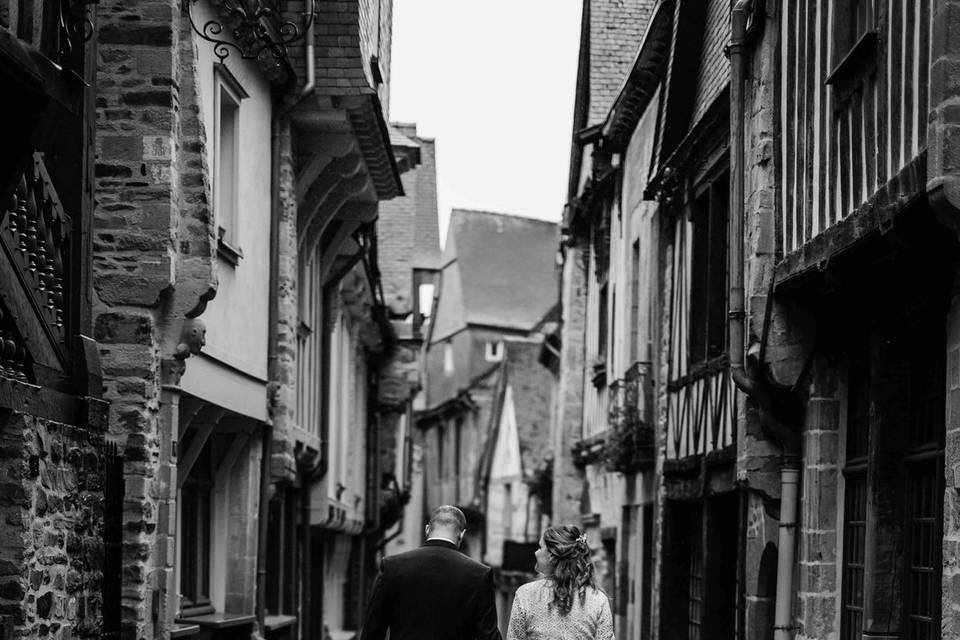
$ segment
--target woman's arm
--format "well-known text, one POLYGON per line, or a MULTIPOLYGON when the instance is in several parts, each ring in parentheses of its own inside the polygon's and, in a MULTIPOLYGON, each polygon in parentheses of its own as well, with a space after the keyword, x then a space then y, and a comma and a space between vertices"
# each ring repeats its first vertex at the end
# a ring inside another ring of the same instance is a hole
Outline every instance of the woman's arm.
POLYGON ((526 627, 526 616, 522 606, 521 597, 516 597, 513 602, 506 638, 505 640, 526 640, 527 636, 526 627))
POLYGON ((615 640, 612 616, 609 601, 605 595, 602 594, 602 604, 597 627, 596 640, 615 640))

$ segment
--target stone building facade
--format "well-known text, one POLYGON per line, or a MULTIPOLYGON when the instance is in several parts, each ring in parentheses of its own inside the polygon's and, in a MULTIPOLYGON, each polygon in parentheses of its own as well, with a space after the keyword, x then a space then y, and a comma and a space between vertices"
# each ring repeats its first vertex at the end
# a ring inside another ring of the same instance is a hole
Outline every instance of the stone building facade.
MULTIPOLYGON (((592 503, 597 495, 593 463, 632 460, 635 468, 620 469, 612 505, 625 508, 648 499, 654 516, 634 546, 619 544, 641 561, 618 572, 613 599, 622 618, 618 638, 767 637, 956 637, 956 461, 953 395, 956 352, 953 307, 957 251, 950 110, 952 46, 960 37, 950 3, 690 2, 656 2, 607 112, 575 128, 570 203, 566 212, 562 348, 557 360, 560 391, 555 433, 554 509, 570 509, 578 492, 592 503), (607 372, 618 377, 648 356, 650 392, 629 394, 596 394, 607 372), (603 362, 590 359, 604 340, 609 351, 603 362), (598 422, 594 439, 577 440, 598 422), (615 601, 630 593, 627 608, 615 601)), ((578 106, 592 85, 580 77, 578 106)))
POLYGON ((380 290, 377 247, 379 203, 402 194, 401 167, 387 124, 392 8, 391 2, 283 2, 282 10, 299 37, 281 47, 258 50, 264 40, 230 41, 241 15, 206 0, 144 0, 136 2, 0 2, 0 73, 23 98, 0 163, 3 194, 3 302, 0 311, 0 407, 3 529, 0 562, 0 633, 5 637, 322 637, 325 625, 336 637, 356 630, 379 543, 403 512, 395 492, 381 490, 381 458, 395 457, 393 433, 381 443, 380 379, 395 387, 389 410, 409 414, 417 371, 393 374, 396 338, 380 290))
POLYGON ((108 440, 108 407, 101 388, 102 371, 88 291, 93 258, 90 232, 93 220, 94 91, 90 87, 96 75, 96 49, 79 28, 90 15, 84 8, 62 3, 1 2, 0 11, 0 82, 10 97, 3 127, 4 144, 0 154, 0 345, 0 636, 7 638, 120 638, 121 594, 118 583, 123 562, 119 547, 123 499, 122 459, 108 440))

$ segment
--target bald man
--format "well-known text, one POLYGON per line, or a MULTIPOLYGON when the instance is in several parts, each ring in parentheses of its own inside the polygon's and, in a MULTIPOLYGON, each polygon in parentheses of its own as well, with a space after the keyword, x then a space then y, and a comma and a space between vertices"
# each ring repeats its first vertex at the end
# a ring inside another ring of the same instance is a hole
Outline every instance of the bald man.
POLYGON ((458 551, 466 529, 466 519, 461 510, 447 504, 434 510, 426 527, 427 540, 420 548, 386 558, 381 562, 381 571, 375 583, 360 640, 384 640, 389 629, 391 640, 502 640, 497 625, 492 569, 469 558, 458 551))

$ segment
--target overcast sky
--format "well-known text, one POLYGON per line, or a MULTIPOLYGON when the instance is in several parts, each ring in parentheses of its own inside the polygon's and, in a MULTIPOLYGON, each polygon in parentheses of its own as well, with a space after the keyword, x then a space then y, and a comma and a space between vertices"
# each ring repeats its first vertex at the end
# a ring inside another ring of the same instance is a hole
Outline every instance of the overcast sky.
POLYGON ((450 207, 482 209, 559 221, 565 200, 582 0, 394 0, 394 10, 390 117, 392 121, 417 122, 419 135, 436 138, 441 241, 445 239, 450 207))

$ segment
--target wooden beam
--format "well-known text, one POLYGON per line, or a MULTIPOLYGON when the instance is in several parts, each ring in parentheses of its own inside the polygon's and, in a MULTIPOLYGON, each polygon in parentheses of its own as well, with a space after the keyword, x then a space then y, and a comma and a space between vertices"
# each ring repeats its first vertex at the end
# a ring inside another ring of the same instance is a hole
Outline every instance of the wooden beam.
POLYGON ((179 401, 178 434, 178 440, 182 440, 188 429, 199 412, 206 404, 203 400, 186 394, 182 394, 179 401))
POLYGON ((326 282, 326 277, 330 271, 340 254, 341 245, 358 229, 361 223, 356 220, 349 220, 343 222, 334 233, 326 247, 325 247, 321 269, 321 276, 326 282))
POLYGON ((303 255, 312 256, 317 248, 328 224, 346 203, 357 198, 372 186, 369 177, 365 175, 359 175, 341 183, 323 206, 324 214, 321 219, 316 220, 313 226, 300 236, 300 248, 307 247, 303 255))
POLYGON ((298 229, 302 234, 314 225, 316 219, 321 213, 325 203, 333 191, 346 179, 359 173, 362 166, 362 158, 359 154, 353 153, 331 162, 322 174, 307 189, 306 195, 298 210, 298 229))
POLYGON ((335 158, 325 153, 317 153, 312 156, 309 161, 296 176, 296 196, 297 202, 301 202, 315 181, 335 158))
POLYGON ((359 221, 362 223, 369 223, 376 219, 379 210, 378 206, 378 202, 357 202, 346 205, 339 210, 335 219, 347 221, 359 221))
POLYGON ((209 420, 206 420, 197 425, 197 432, 192 441, 189 448, 178 465, 177 476, 177 481, 178 489, 182 487, 192 468, 199 457, 203 447, 214 429, 225 413, 224 409, 213 411, 209 420))
POLYGON ((227 483, 228 475, 238 460, 250 437, 250 433, 246 430, 237 434, 233 440, 227 452, 224 456, 217 468, 215 478, 215 483, 218 487, 227 483))

